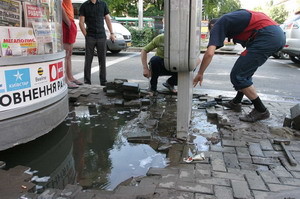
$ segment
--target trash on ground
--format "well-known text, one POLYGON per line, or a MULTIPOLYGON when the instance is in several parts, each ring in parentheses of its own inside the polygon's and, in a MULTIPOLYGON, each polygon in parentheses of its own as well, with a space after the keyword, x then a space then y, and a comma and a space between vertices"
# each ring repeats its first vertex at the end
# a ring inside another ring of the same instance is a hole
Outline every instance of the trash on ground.
POLYGON ((196 156, 191 157, 183 158, 183 161, 187 163, 190 163, 194 161, 200 161, 205 160, 205 154, 204 153, 200 153, 198 154, 194 155, 196 156))

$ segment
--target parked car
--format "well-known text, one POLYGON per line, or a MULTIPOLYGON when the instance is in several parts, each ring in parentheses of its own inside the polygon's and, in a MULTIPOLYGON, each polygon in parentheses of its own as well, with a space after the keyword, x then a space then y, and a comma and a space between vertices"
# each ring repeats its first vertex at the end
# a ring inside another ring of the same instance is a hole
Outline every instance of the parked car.
POLYGON ((283 53, 287 53, 292 61, 297 64, 300 64, 300 11, 299 11, 292 17, 286 20, 283 25, 283 30, 285 31, 286 37, 286 44, 282 50, 283 53))
MULTIPOLYGON (((113 43, 109 38, 109 31, 105 22, 105 29, 107 37, 107 50, 111 52, 112 53, 118 53, 122 50, 126 50, 127 48, 131 46, 131 33, 123 25, 112 19, 111 18, 114 34, 116 38, 116 39, 113 43)), ((79 24, 79 9, 82 3, 86 1, 87 0, 73 0, 72 2, 74 10, 75 22, 77 26, 77 34, 76 41, 73 46, 75 52, 76 51, 80 51, 85 49, 85 38, 80 29, 79 24)))

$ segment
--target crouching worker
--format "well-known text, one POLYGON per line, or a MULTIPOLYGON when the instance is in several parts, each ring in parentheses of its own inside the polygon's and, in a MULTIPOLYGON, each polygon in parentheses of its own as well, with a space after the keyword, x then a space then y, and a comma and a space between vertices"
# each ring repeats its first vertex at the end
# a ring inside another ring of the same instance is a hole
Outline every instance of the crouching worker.
POLYGON ((241 121, 252 122, 269 118, 270 114, 268 110, 264 105, 257 93, 252 81, 252 77, 260 66, 265 63, 269 56, 283 48, 285 41, 285 36, 279 25, 263 13, 241 9, 224 15, 214 23, 210 32, 208 47, 203 57, 198 73, 194 79, 194 87, 198 84, 202 84, 204 77, 204 72, 210 64, 215 53, 215 50, 223 46, 225 38, 233 39, 234 43, 239 43, 247 49, 242 52, 232 68, 230 76, 231 81, 237 93, 234 99, 225 104, 224 102, 223 106, 237 111, 241 111, 241 101, 244 95, 248 97, 252 102, 255 108, 249 113, 239 118, 241 121))
POLYGON ((161 35, 156 36, 153 40, 142 49, 141 54, 141 60, 143 68, 143 76, 147 78, 151 78, 150 81, 150 86, 149 91, 153 93, 157 92, 157 85, 159 76, 171 76, 171 77, 167 79, 167 81, 163 83, 163 87, 164 85, 169 91, 173 93, 177 93, 177 90, 175 88, 178 82, 177 72, 171 72, 165 69, 164 62, 164 34, 159 34, 161 35), (147 57, 147 53, 148 53, 156 48, 156 51, 155 56, 152 57, 149 62, 149 66, 148 67, 147 57))

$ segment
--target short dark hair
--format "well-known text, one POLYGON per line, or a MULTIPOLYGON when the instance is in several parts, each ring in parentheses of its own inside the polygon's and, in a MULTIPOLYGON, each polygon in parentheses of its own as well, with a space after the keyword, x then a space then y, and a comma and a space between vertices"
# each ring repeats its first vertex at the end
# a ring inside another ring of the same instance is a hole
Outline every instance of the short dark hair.
POLYGON ((296 11, 298 12, 295 12, 295 16, 296 15, 300 14, 300 11, 296 11))
POLYGON ((213 26, 217 21, 219 18, 214 18, 210 20, 208 26, 209 32, 211 30, 213 26))

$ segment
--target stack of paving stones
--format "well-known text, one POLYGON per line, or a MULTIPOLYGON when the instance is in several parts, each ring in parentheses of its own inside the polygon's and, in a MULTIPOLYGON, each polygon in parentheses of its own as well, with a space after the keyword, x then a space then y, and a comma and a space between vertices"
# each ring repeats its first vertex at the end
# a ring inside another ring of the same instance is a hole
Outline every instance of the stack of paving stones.
POLYGON ((289 126, 295 129, 300 130, 300 104, 298 104, 296 105, 290 109, 291 113, 291 126, 289 126))
MULTIPOLYGON (((114 191, 84 190, 79 185, 68 185, 64 190, 48 189, 39 195, 30 193, 25 194, 23 198, 29 198, 50 199, 54 198, 67 199, 156 199, 178 198, 187 199, 262 199, 266 198, 275 199, 281 199, 286 198, 293 199, 299 198, 300 192, 300 141, 298 137, 299 131, 282 126, 286 117, 291 117, 289 111, 295 104, 287 102, 269 102, 265 104, 272 114, 270 119, 253 123, 247 123, 239 121, 238 117, 243 113, 248 113, 253 108, 247 104, 242 107, 242 113, 238 113, 225 109, 221 106, 210 102, 204 109, 206 113, 207 117, 211 117, 217 120, 219 129, 220 142, 216 144, 211 144, 208 151, 204 151, 190 150, 194 144, 178 140, 170 142, 171 146, 167 147, 170 164, 167 168, 150 168, 145 177, 131 178, 120 184, 114 191), (297 162, 297 166, 291 166, 288 161, 285 153, 280 145, 273 143, 273 139, 291 139, 291 144, 285 147, 291 152, 297 162), (203 152, 206 158, 202 161, 194 161, 190 163, 186 163, 182 161, 188 155, 186 151, 194 151, 195 155, 203 152), (288 128, 289 135, 286 133, 288 128), (274 128, 278 129, 273 132, 274 128)), ((169 106, 166 106, 166 110, 157 112, 157 118, 163 119, 163 115, 169 106)), ((200 99, 210 101, 209 96, 205 96, 200 99)), ((170 97, 170 102, 176 103, 175 97, 170 97)), ((219 102, 226 98, 222 98, 214 99, 219 102)), ((102 95, 100 91, 97 96, 102 95)), ((195 128, 191 125, 191 129, 195 128)))

